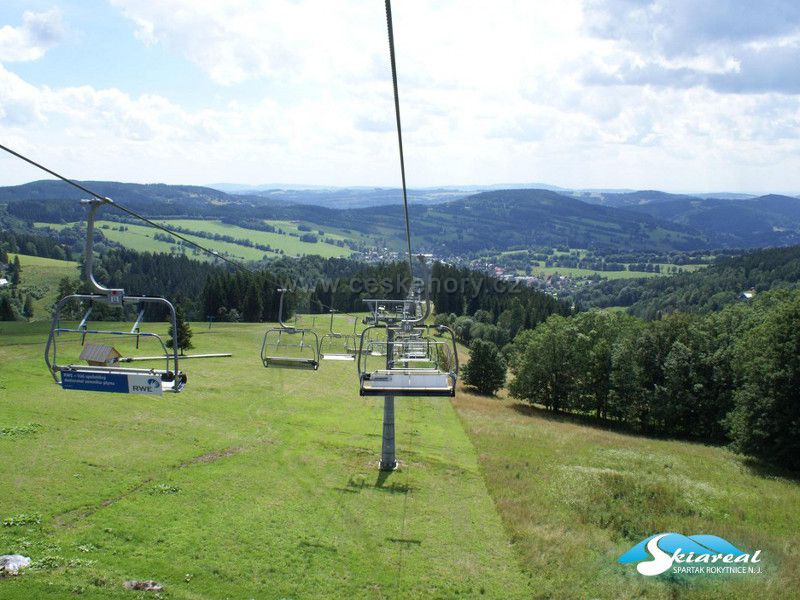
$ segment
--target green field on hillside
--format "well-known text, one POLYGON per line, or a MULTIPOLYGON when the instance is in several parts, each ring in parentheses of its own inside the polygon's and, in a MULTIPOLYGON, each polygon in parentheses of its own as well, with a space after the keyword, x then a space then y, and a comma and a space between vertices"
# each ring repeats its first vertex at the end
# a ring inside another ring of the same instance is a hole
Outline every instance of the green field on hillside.
POLYGON ((645 598, 742 599, 787 598, 800 588, 796 535, 800 528, 800 485, 795 477, 770 470, 721 448, 683 441, 659 440, 607 430, 573 416, 560 415, 510 400, 476 396, 462 391, 453 403, 476 449, 489 490, 502 517, 523 568, 530 576, 534 597, 634 599, 645 598), (620 555, 648 536, 663 532, 719 535, 746 551, 763 550, 762 575, 664 575, 645 578, 637 573, 633 564, 621 565, 616 562, 620 555))
MULTIPOLYGON (((358 232, 350 230, 345 231, 305 221, 304 225, 311 228, 313 234, 322 229, 324 232, 324 236, 336 240, 349 240, 359 242, 369 242, 370 238, 358 232)), ((277 220, 269 220, 265 219, 264 222, 287 232, 302 234, 307 232, 300 229, 300 223, 295 221, 277 220)))
MULTIPOLYGON (((354 364, 326 361, 316 373, 262 368, 258 355, 264 324, 195 324, 197 352, 232 351, 235 358, 186 363, 190 381, 184 393, 159 398, 61 391, 50 380, 42 360, 45 324, 1 323, 0 332, 0 455, 15 457, 0 464, 0 521, 14 524, 0 528, 0 553, 19 552, 31 557, 36 566, 20 577, 0 580, 0 596, 19 598, 132 598, 121 586, 126 579, 154 579, 166 585, 165 598, 529 598, 530 590, 482 480, 475 452, 447 400, 398 400, 398 454, 402 469, 384 476, 375 469, 380 447, 382 399, 359 398, 354 364)), ((130 342, 116 342, 120 349, 132 351, 130 342)))
POLYGON ((287 254, 291 256, 316 254, 325 257, 349 256, 353 252, 347 247, 341 247, 334 244, 324 243, 321 238, 325 237, 335 240, 344 240, 349 238, 334 232, 328 232, 323 227, 324 237, 318 234, 320 227, 315 225, 311 231, 303 231, 298 228, 298 224, 290 221, 277 221, 265 220, 264 222, 283 230, 284 234, 265 232, 232 225, 220 221, 179 219, 159 220, 158 222, 168 227, 177 226, 194 231, 201 231, 213 234, 228 235, 238 239, 248 239, 254 243, 267 244, 276 249, 281 249, 287 254), (293 236, 288 235, 288 233, 302 234, 309 233, 316 235, 320 240, 316 243, 304 242, 293 236))
MULTIPOLYGON (((574 278, 583 278, 595 275, 608 279, 621 279, 648 278, 671 275, 667 270, 675 265, 659 264, 663 272, 659 273, 638 271, 599 271, 588 269, 565 267, 533 267, 532 272, 535 275, 553 275, 557 274, 567 276, 574 278)), ((707 268, 707 265, 692 264, 677 266, 684 272, 692 272, 707 268)))
MULTIPOLYGON (((756 469, 724 449, 620 434, 538 413, 504 400, 482 398, 460 391, 457 399, 397 399, 398 472, 380 475, 375 467, 380 447, 382 398, 359 398, 354 363, 324 362, 317 372, 262 368, 258 355, 265 324, 193 324, 196 352, 233 352, 234 358, 183 362, 190 380, 184 392, 157 397, 63 391, 53 384, 41 359, 46 323, 0 323, 0 454, 8 459, 0 462, 0 553, 21 553, 32 558, 35 565, 17 578, 0 579, 0 598, 133 598, 121 585, 127 579, 153 579, 165 584, 164 598, 499 598, 780 598, 798 588, 796 533, 800 528, 800 488, 795 481, 756 469), (731 577, 708 580, 646 579, 615 560, 641 538, 660 531, 716 534, 746 548, 763 548, 765 574, 759 580, 731 577)), ((135 353, 132 341, 113 341, 124 354, 135 353)), ((345 315, 336 317, 337 330, 350 330, 352 323, 345 315)), ((315 319, 320 334, 327 329, 327 318, 315 319)))
POLYGON ((657 277, 661 275, 660 273, 631 271, 597 271, 586 269, 563 267, 534 267, 531 272, 535 275, 561 275, 576 278, 582 278, 594 275, 598 275, 608 279, 624 279, 657 277))
MULTIPOLYGON (((696 264, 676 265, 665 263, 655 263, 662 271, 656 272, 632 270, 616 271, 601 271, 592 269, 556 266, 543 266, 546 262, 541 260, 532 261, 531 275, 548 275, 559 274, 573 278, 582 279, 597 275, 606 279, 616 279, 649 278, 670 275, 670 269, 674 267, 683 272, 692 272, 707 268, 708 264, 696 264)), ((516 275, 523 276, 527 274, 523 264, 527 262, 529 250, 509 250, 492 255, 488 254, 481 257, 486 260, 493 261, 499 266, 513 270, 516 275), (514 259, 510 265, 508 259, 514 259)), ((573 260, 587 260, 591 252, 586 249, 575 248, 568 251, 552 249, 545 253, 551 259, 559 259, 567 257, 573 260)), ((634 264, 630 263, 622 263, 629 269, 634 264)), ((589 258, 590 262, 595 261, 599 262, 600 258, 589 258)), ((706 257, 710 262, 714 257, 706 257)), ((645 257, 642 262, 649 262, 645 257)))
POLYGON ((21 254, 17 255, 10 254, 10 261, 18 255, 22 268, 19 290, 22 294, 30 292, 34 299, 34 319, 49 319, 52 305, 57 299, 59 281, 66 276, 75 279, 79 276, 78 263, 74 262, 25 255, 21 254))
MULTIPOLYGON (((319 255, 325 257, 350 256, 353 252, 348 248, 320 241, 316 243, 304 242, 290 235, 258 231, 227 224, 217 221, 180 219, 182 220, 157 220, 168 228, 173 223, 190 230, 230 236, 237 239, 247 239, 251 242, 270 246, 273 251, 266 251, 229 242, 211 239, 189 234, 181 234, 194 242, 236 259, 257 261, 267 257, 279 256, 277 250, 282 250, 287 256, 310 255, 319 255)), ((167 241, 154 239, 154 235, 162 232, 149 226, 98 220, 96 227, 110 240, 136 251, 169 252, 180 247, 167 241), (118 231, 121 225, 125 227, 126 231, 118 231)), ((35 223, 37 227, 50 227, 56 229, 73 226, 74 224, 35 223)), ((207 254, 187 249, 189 254, 199 259, 210 260, 207 254)), ((340 239, 339 234, 331 234, 331 239, 340 239)))

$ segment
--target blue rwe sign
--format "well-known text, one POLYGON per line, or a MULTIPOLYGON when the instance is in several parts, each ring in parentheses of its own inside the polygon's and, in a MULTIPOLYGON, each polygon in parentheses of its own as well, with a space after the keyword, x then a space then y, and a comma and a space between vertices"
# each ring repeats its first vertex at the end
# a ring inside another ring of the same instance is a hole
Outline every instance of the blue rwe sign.
POLYGON ((160 379, 151 375, 139 374, 114 373, 101 371, 83 370, 65 370, 61 372, 62 389, 73 390, 125 393, 136 393, 152 395, 161 395, 162 391, 160 379))

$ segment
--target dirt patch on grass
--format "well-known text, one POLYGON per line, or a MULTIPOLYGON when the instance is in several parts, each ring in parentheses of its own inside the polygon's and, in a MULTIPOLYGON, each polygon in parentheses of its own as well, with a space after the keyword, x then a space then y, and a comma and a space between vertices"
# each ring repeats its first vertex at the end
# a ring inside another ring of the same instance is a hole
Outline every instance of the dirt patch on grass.
POLYGON ((53 525, 57 527, 74 525, 77 520, 87 518, 91 516, 100 510, 111 506, 116 503, 138 492, 154 480, 149 477, 114 497, 104 499, 96 504, 86 505, 54 515, 53 520, 53 525))
MULTIPOLYGON (((104 499, 94 504, 83 506, 54 515, 53 522, 54 526, 68 526, 80 519, 88 518, 103 508, 107 508, 126 498, 146 489, 151 490, 151 486, 157 479, 156 475, 144 479, 116 496, 104 499)), ((242 452, 244 448, 240 446, 234 446, 207 452, 189 459, 171 468, 183 468, 200 464, 210 464, 225 458, 233 456, 242 452)))
POLYGON ((230 457, 240 453, 245 449, 240 446, 234 446, 226 448, 210 451, 192 458, 180 464, 179 467, 184 468, 192 465, 201 464, 208 464, 216 462, 222 459, 230 457))

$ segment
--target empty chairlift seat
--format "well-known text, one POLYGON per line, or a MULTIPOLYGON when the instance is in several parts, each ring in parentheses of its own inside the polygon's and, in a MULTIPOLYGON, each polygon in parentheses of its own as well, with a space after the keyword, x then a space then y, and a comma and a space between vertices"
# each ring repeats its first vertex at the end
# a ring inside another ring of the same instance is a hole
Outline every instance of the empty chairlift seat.
POLYGON ((89 327, 88 320, 91 307, 77 327, 60 326, 60 314, 67 304, 77 302, 110 302, 119 306, 130 300, 138 304, 147 303, 159 304, 167 307, 173 324, 175 319, 174 308, 166 299, 153 297, 127 297, 120 293, 111 302, 107 294, 76 294, 65 297, 56 304, 53 321, 45 348, 45 362, 56 383, 66 390, 72 390, 160 395, 164 392, 181 392, 187 381, 186 374, 179 370, 179 355, 176 347, 167 348, 161 336, 155 333, 140 331, 140 318, 135 327, 136 331, 124 331, 113 329, 94 329, 89 327), (138 348, 139 338, 155 340, 162 353, 146 360, 163 360, 165 368, 136 368, 121 366, 120 362, 128 362, 116 348, 111 345, 85 342, 95 337, 104 338, 115 337, 132 339, 138 348), (83 346, 78 358, 87 364, 75 362, 60 364, 59 341, 64 345, 63 337, 73 333, 83 346))
POLYGON ((334 309, 330 309, 331 316, 329 330, 322 338, 320 344, 320 356, 322 360, 345 361, 355 361, 358 350, 356 338, 355 334, 346 334, 334 332, 333 327, 334 309))
POLYGON ((261 357, 264 367, 278 367, 317 370, 319 365, 318 335, 311 330, 307 330, 290 327, 277 327, 269 330, 265 333, 262 345, 261 357))
POLYGON ((404 332, 399 328, 368 327, 362 334, 359 364, 360 395, 366 396, 455 396, 458 365, 454 336, 450 328, 440 328, 440 333, 448 335, 439 339, 428 334, 426 328, 417 328, 410 332, 404 332), (382 329, 386 337, 381 341, 374 338, 374 331, 382 329), (368 352, 365 348, 371 344, 373 351, 368 352))
POLYGON ((73 390, 161 395, 164 391, 181 392, 188 378, 179 368, 179 355, 176 338, 168 349, 161 336, 155 333, 141 331, 146 305, 158 306, 166 313, 173 331, 177 331, 177 318, 175 308, 168 300, 158 297, 124 295, 124 290, 106 288, 96 281, 93 272, 93 234, 96 212, 103 204, 110 203, 109 199, 81 201, 89 206, 87 224, 84 269, 85 279, 94 293, 68 295, 57 302, 53 310, 53 319, 45 349, 45 362, 54 381, 64 389, 73 390), (94 329, 88 326, 94 303, 104 303, 114 307, 123 308, 130 305, 137 305, 138 315, 132 328, 127 331, 112 329, 94 329), (162 352, 153 357, 124 358, 117 349, 108 344, 86 343, 87 338, 106 340, 111 337, 134 340, 137 349, 142 338, 156 341, 162 352), (59 363, 59 338, 67 337, 74 333, 82 348, 79 358, 87 363, 59 363), (79 324, 71 327, 61 325, 61 314, 66 306, 75 302, 89 306, 79 324), (164 361, 164 368, 132 368, 120 366, 120 362, 128 362, 133 360, 147 360, 164 361))
POLYGON ((283 302, 286 289, 279 289, 280 299, 278 320, 279 325, 266 331, 262 342, 261 359, 264 367, 273 367, 318 370, 320 357, 320 348, 319 337, 313 330, 289 326, 283 322, 283 302))

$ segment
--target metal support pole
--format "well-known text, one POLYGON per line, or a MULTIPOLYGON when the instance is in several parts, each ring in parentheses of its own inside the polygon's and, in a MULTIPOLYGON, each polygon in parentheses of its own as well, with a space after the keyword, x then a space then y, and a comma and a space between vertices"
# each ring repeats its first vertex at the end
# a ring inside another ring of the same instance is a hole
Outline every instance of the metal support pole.
POLYGON ((380 465, 380 471, 392 471, 397 468, 397 464, 395 450, 395 435, 394 396, 384 396, 383 430, 382 435, 382 447, 380 465))
MULTIPOLYGON (((385 471, 391 471, 397 469, 397 463, 395 449, 395 425, 394 396, 388 395, 384 397, 383 429, 382 434, 382 447, 380 465, 380 470, 385 471)), ((393 346, 394 332, 390 327, 387 331, 386 369, 391 368, 393 361, 393 346)))

